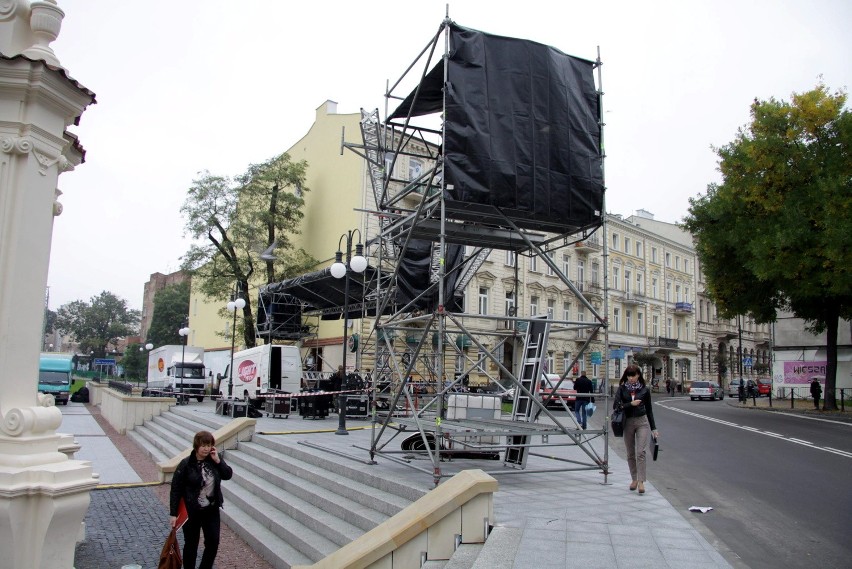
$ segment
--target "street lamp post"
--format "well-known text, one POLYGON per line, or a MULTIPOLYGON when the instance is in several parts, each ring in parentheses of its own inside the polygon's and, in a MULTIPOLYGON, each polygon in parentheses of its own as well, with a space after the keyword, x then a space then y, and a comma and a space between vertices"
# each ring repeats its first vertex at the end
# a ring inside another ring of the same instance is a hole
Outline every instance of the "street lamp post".
MULTIPOLYGON (((345 278, 344 291, 343 320, 343 349, 342 361, 344 377, 343 382, 347 376, 346 365, 348 345, 348 319, 349 297, 349 285, 351 272, 362 273, 366 270, 368 264, 367 260, 363 255, 363 245, 361 241, 361 232, 356 229, 349 231, 340 237, 335 259, 335 263, 331 266, 330 272, 336 279, 345 278), (341 248, 344 238, 346 242, 346 264, 343 263, 343 255, 341 248), (355 255, 352 256, 353 237, 357 232, 358 241, 355 247, 355 255)), ((336 435, 348 435, 346 428, 346 406, 347 396, 339 393, 338 400, 339 423, 336 435)))
POLYGON ((178 404, 185 404, 188 402, 184 395, 184 389, 185 361, 185 349, 190 329, 189 327, 185 326, 178 330, 179 335, 183 338, 182 345, 182 352, 180 374, 180 396, 178 400, 178 404))
MULTIPOLYGON (((141 352, 149 352, 154 348, 153 344, 149 342, 144 345, 145 346, 140 345, 139 350, 141 352)), ((148 373, 147 357, 145 357, 146 362, 145 363, 145 378, 146 386, 145 390, 147 393, 148 385, 148 373)))
POLYGON ((237 311, 243 309, 247 302, 242 298, 236 298, 236 299, 227 303, 227 310, 233 313, 232 330, 232 341, 230 361, 229 372, 228 396, 230 399, 233 395, 233 369, 234 361, 235 339, 235 328, 237 311))

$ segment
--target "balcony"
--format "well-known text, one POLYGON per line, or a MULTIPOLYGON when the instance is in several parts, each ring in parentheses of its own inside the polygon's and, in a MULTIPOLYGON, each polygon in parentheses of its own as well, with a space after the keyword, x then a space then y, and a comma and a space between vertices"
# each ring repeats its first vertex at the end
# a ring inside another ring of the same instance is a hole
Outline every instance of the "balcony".
POLYGON ((718 341, 727 341, 738 337, 738 330, 736 326, 727 322, 720 321, 716 323, 714 335, 718 341))
POLYGON ((644 296, 637 292, 627 292, 618 300, 624 305, 635 305, 644 304, 645 301, 644 296))
POLYGON ((598 252, 602 250, 602 247, 599 239, 595 238, 591 238, 583 241, 579 241, 574 244, 575 251, 582 254, 587 254, 593 252, 598 252))
POLYGON ((574 284, 584 297, 588 299, 595 298, 599 299, 603 297, 603 286, 597 281, 573 281, 574 284))
POLYGON ((673 308, 673 312, 678 315, 685 315, 692 314, 694 311, 693 304, 685 302, 676 302, 673 308))
POLYGON ((648 343, 649 348, 656 348, 656 352, 669 352, 678 349, 678 339, 673 338, 659 337, 653 338, 649 338, 648 343))

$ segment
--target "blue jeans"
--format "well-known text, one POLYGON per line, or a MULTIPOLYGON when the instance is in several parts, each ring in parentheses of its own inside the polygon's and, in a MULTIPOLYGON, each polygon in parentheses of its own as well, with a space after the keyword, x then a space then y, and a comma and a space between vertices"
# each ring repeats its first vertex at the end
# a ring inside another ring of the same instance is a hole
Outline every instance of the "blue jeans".
POLYGON ((587 419, 586 406, 588 402, 584 399, 578 398, 575 402, 575 415, 577 423, 584 429, 588 428, 587 427, 587 419))

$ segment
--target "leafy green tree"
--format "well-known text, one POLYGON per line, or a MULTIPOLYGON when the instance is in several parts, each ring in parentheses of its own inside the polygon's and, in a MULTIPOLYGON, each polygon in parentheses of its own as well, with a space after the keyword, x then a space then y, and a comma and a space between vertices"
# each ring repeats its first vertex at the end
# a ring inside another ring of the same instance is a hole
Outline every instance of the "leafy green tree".
POLYGON ((178 330, 184 326, 184 321, 189 313, 190 299, 190 281, 186 281, 170 285, 157 292, 154 298, 154 306, 151 324, 146 340, 156 347, 164 345, 182 343, 181 338, 178 334, 178 330))
POLYGON ((186 233, 206 243, 193 245, 183 258, 183 268, 191 272, 195 286, 207 297, 223 301, 222 315, 226 314, 224 307, 236 289, 247 304, 243 310, 243 337, 245 347, 254 347, 256 339, 252 300, 248 293, 255 268, 261 266, 265 272, 264 282, 269 283, 300 274, 316 265, 316 261, 302 249, 296 249, 291 242, 291 236, 299 233, 299 226, 303 216, 304 194, 309 190, 304 184, 307 167, 307 161, 292 162, 289 155, 284 153, 262 163, 250 165, 245 173, 233 180, 204 171, 192 184, 181 210, 186 219, 186 233), (260 256, 272 246, 276 247, 273 255, 260 256))
POLYGON ((124 370, 124 374, 127 379, 145 379, 147 375, 147 363, 148 353, 142 344, 132 343, 127 346, 121 361, 124 370))
POLYGON ((58 308, 55 327, 67 333, 78 343, 82 353, 94 352, 94 357, 105 357, 107 353, 107 345, 116 344, 119 338, 137 333, 140 319, 139 311, 128 309, 127 301, 107 291, 103 291, 98 295, 91 298, 89 304, 81 300, 73 301, 58 308))
POLYGON ((807 322, 810 332, 827 334, 827 371, 824 410, 836 409, 837 338, 839 320, 852 318, 852 141, 852 116, 845 106, 848 95, 843 91, 832 93, 822 84, 810 91, 792 95, 792 103, 771 99, 752 103, 750 124, 739 130, 734 141, 716 150, 723 182, 709 185, 706 195, 693 198, 683 226, 693 234, 709 292, 723 317, 748 314, 761 323, 774 321, 777 310, 789 310, 807 322))

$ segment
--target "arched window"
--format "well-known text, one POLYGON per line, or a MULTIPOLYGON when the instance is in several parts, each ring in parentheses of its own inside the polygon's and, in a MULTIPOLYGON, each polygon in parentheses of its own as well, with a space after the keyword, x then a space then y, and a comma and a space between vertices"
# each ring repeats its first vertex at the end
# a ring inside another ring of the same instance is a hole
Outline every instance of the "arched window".
POLYGON ((704 357, 705 345, 706 344, 702 343, 700 349, 700 355, 699 353, 700 361, 700 371, 702 374, 705 370, 704 369, 704 357))

